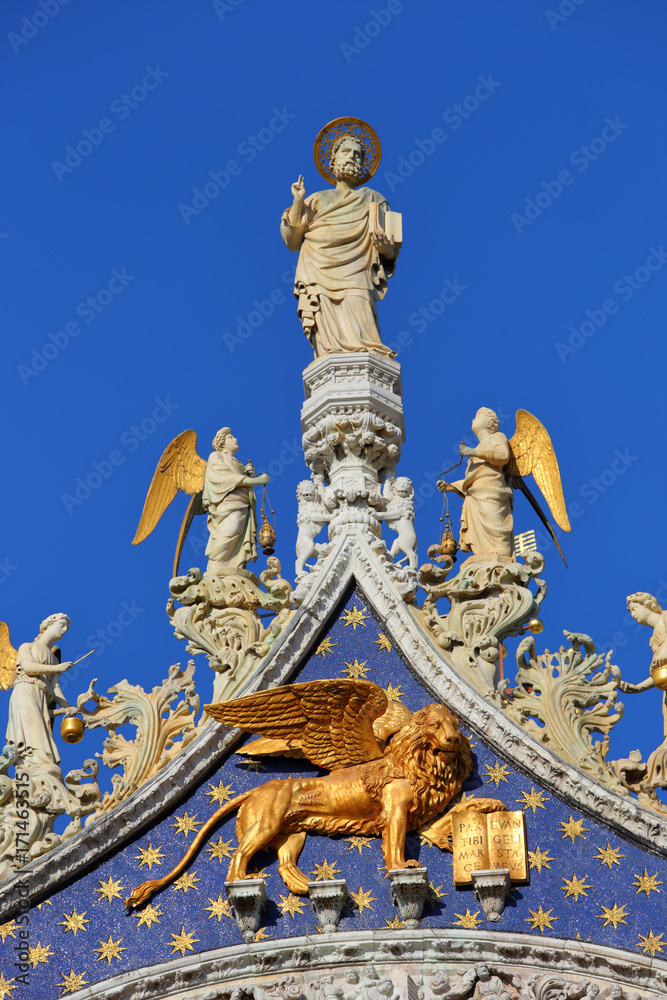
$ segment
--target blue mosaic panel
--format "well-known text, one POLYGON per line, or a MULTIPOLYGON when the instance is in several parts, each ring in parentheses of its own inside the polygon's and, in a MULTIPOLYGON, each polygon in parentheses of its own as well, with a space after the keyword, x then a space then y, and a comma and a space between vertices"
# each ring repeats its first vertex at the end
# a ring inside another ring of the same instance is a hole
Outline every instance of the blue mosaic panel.
MULTIPOLYGON (((177 863, 200 827, 222 802, 275 776, 317 774, 317 769, 301 759, 267 758, 260 765, 234 754, 168 817, 28 914, 29 922, 21 927, 14 921, 0 927, 0 1000, 49 1000, 127 970, 243 941, 226 903, 224 884, 229 858, 236 844, 234 814, 219 825, 184 874, 138 911, 126 913, 123 899, 146 878, 160 878, 177 863), (29 985, 16 979, 15 950, 27 928, 30 962, 29 985)), ((530 884, 516 887, 499 924, 486 923, 471 889, 455 889, 452 878, 452 857, 413 834, 408 839, 408 856, 419 859, 428 869, 432 895, 421 925, 428 927, 465 927, 474 935, 477 928, 577 939, 652 954, 667 953, 663 936, 667 867, 665 860, 633 845, 562 802, 547 789, 491 751, 477 735, 470 733, 476 767, 463 788, 468 795, 500 797, 509 809, 524 809, 530 864, 530 884)), ((294 681, 345 676, 364 677, 386 689, 389 695, 415 711, 433 700, 397 652, 383 624, 375 618, 358 592, 354 591, 294 681)), ((341 920, 340 931, 400 926, 383 868, 379 839, 353 836, 330 838, 309 834, 298 865, 311 878, 345 876, 352 899, 341 920)), ((259 938, 281 938, 319 932, 308 898, 291 895, 278 874, 275 853, 257 854, 252 867, 266 880, 268 901, 259 938)))

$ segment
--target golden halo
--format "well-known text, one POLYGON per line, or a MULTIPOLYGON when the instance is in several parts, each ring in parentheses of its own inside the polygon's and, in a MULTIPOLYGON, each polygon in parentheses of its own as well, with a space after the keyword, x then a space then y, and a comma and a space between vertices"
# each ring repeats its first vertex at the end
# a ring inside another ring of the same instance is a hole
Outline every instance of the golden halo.
POLYGON ((314 158, 316 167, 323 178, 333 184, 337 183, 336 179, 331 172, 330 167, 331 148, 336 140, 345 134, 354 135, 361 143, 365 151, 366 172, 359 184, 366 184, 375 173, 379 166, 381 155, 381 145, 378 137, 372 127, 359 118, 347 116, 335 119, 323 127, 317 135, 314 146, 314 158))

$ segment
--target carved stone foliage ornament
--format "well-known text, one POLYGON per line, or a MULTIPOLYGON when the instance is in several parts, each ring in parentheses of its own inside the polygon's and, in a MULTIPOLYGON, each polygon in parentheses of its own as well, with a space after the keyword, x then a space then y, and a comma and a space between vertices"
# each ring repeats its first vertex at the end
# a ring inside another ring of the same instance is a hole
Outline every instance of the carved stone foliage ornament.
POLYGON ((225 803, 204 825, 177 866, 163 878, 142 883, 127 899, 128 907, 141 904, 183 870, 217 822, 238 808, 237 833, 239 844, 230 861, 227 878, 230 883, 245 879, 250 861, 256 852, 269 846, 277 848, 280 874, 291 892, 306 895, 309 881, 296 865, 308 830, 322 834, 347 833, 381 836, 384 861, 388 870, 419 867, 419 863, 405 859, 405 835, 441 814, 473 768, 470 746, 455 717, 444 705, 433 704, 412 714, 404 707, 389 702, 385 690, 368 681, 339 679, 314 681, 266 690, 231 701, 206 706, 206 711, 219 721, 263 736, 245 748, 246 752, 305 756, 314 764, 332 771, 325 777, 275 779, 225 803))

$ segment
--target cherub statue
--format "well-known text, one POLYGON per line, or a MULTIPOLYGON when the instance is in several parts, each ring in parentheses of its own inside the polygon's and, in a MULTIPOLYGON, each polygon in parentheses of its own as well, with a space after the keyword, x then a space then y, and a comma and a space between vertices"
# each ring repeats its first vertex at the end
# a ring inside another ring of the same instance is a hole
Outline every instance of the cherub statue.
POLYGON ((256 475, 251 462, 244 467, 235 457, 239 445, 229 427, 224 427, 213 437, 213 451, 206 462, 196 453, 197 438, 195 430, 187 430, 178 435, 167 447, 161 456, 151 482, 133 544, 139 544, 152 532, 164 512, 179 491, 192 495, 180 530, 172 576, 176 578, 181 553, 191 523, 195 515, 206 513, 209 538, 205 553, 208 558, 207 574, 215 575, 225 570, 245 567, 249 561, 257 559, 257 528, 254 487, 268 483, 270 477, 266 474, 256 475))
POLYGON ((651 675, 639 684, 620 681, 619 688, 624 693, 638 693, 659 686, 663 692, 663 713, 664 741, 650 756, 647 763, 646 777, 643 786, 650 789, 667 787, 667 614, 653 595, 643 592, 638 592, 627 597, 627 606, 631 615, 638 623, 648 625, 653 631, 650 643, 653 654, 650 669, 651 675))
POLYGON ((399 566, 407 560, 409 568, 416 571, 418 563, 417 548, 417 538, 414 525, 415 516, 414 509, 414 490, 411 480, 407 477, 398 477, 391 481, 386 479, 383 494, 389 501, 385 512, 378 514, 397 535, 391 547, 389 554, 393 560, 401 551, 405 557, 397 562, 399 566))
POLYGON ((70 618, 64 613, 56 613, 42 621, 38 635, 32 642, 22 643, 17 650, 12 647, 8 625, 0 621, 0 690, 12 687, 5 743, 15 749, 20 760, 42 764, 59 764, 60 756, 52 735, 52 718, 61 715, 68 717, 76 714, 77 708, 68 702, 61 690, 59 677, 73 665, 69 660, 61 663, 53 645, 64 636, 70 625, 70 618))
POLYGON ((369 351, 393 357, 393 352, 381 343, 376 306, 386 293, 388 279, 393 274, 400 245, 400 217, 391 212, 384 196, 364 185, 379 167, 380 147, 374 131, 360 119, 350 118, 333 121, 321 131, 315 145, 316 165, 320 173, 335 187, 306 196, 302 175, 291 187, 293 202, 281 217, 281 235, 288 249, 299 252, 294 289, 304 333, 313 347, 316 358, 328 353, 369 351))
POLYGON ((510 441, 499 429, 499 420, 494 410, 484 407, 478 410, 472 423, 472 430, 480 442, 474 449, 461 443, 459 453, 469 458, 464 479, 450 484, 439 479, 437 486, 441 492, 453 492, 464 499, 461 520, 460 549, 472 553, 469 561, 511 561, 514 554, 513 491, 518 488, 524 493, 551 535, 565 562, 560 546, 550 523, 522 477, 532 473, 557 524, 565 531, 570 530, 557 459, 548 433, 539 420, 525 410, 516 411, 516 431, 510 441))
POLYGON ((317 476, 314 481, 306 479, 297 485, 298 512, 297 517, 298 532, 296 544, 296 554, 295 573, 297 580, 307 572, 306 561, 317 554, 320 546, 314 540, 326 523, 330 521, 332 516, 331 510, 327 507, 322 486, 322 476, 317 476))

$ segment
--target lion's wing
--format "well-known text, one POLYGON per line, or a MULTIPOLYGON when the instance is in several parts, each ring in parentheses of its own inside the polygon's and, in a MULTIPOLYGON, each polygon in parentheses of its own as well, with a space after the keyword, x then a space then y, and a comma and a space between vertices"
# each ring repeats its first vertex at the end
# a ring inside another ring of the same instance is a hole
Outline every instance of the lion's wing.
POLYGON ((317 766, 332 770, 381 758, 382 752, 373 732, 373 722, 386 711, 388 700, 384 690, 369 681, 346 679, 333 679, 294 684, 259 692, 230 701, 204 706, 209 715, 228 726, 236 726, 244 730, 300 747, 304 755, 317 766))

